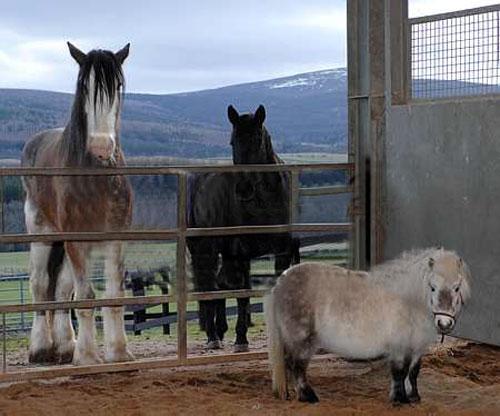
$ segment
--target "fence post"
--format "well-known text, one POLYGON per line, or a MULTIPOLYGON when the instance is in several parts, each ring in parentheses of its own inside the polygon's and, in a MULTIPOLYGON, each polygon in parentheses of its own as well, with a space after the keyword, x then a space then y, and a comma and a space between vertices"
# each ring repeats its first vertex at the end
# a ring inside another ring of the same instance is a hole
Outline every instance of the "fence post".
MULTIPOLYGON (((24 286, 23 284, 24 278, 21 276, 19 280, 20 284, 19 286, 20 290, 20 300, 21 304, 24 304, 24 286)), ((21 312, 21 327, 23 332, 26 330, 25 325, 25 317, 24 312, 21 312)))
POLYGON ((186 219, 187 197, 187 176, 186 172, 182 172, 177 175, 178 179, 177 218, 177 226, 178 230, 177 239, 176 262, 176 289, 177 311, 177 326, 178 348, 178 358, 181 364, 186 362, 187 356, 187 292, 186 259, 186 233, 187 223, 186 219))
POLYGON ((3 346, 2 365, 2 372, 6 374, 7 366, 7 361, 6 340, 6 314, 2 312, 2 342, 3 346))

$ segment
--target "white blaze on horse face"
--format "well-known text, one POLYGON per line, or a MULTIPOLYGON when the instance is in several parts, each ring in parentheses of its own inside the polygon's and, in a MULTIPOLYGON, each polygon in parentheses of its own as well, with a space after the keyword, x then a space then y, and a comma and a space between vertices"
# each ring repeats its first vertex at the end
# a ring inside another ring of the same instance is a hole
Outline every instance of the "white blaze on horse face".
POLYGON ((117 88, 111 103, 108 99, 107 95, 103 93, 103 97, 95 97, 95 73, 93 68, 90 73, 88 85, 88 97, 85 106, 87 117, 88 151, 98 159, 106 161, 112 159, 116 146, 116 125, 119 107, 119 89, 117 88))

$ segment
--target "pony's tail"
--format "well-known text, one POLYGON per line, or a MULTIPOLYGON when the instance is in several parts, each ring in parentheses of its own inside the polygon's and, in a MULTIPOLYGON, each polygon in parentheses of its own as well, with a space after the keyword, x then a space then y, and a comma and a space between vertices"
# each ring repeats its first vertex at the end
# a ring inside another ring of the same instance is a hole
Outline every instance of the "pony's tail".
POLYGON ((265 312, 269 352, 268 357, 271 369, 272 377, 272 386, 274 395, 278 398, 285 400, 288 398, 287 383, 287 375, 285 363, 283 338, 282 340, 281 332, 277 324, 277 318, 273 300, 272 292, 264 298, 264 308, 265 312))
POLYGON ((47 299, 51 301, 55 301, 55 293, 56 291, 58 278, 62 267, 65 255, 64 241, 57 241, 52 243, 47 266, 47 271, 49 279, 47 292, 47 299))

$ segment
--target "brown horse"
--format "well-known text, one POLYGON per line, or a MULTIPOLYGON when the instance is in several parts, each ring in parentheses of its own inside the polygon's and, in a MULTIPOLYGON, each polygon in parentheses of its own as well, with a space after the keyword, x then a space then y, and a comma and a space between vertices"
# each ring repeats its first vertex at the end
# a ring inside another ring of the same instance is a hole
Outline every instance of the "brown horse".
MULTIPOLYGON (((63 128, 43 132, 30 139, 23 148, 22 167, 76 167, 87 168, 124 166, 125 162, 119 139, 120 110, 124 80, 122 65, 129 52, 129 44, 115 53, 103 50, 94 50, 86 54, 69 43, 70 54, 79 65, 79 71, 76 92, 69 123, 63 128)), ((45 177, 27 176, 22 179, 26 193, 25 210, 26 226, 29 233, 100 231, 112 231, 127 229, 131 222, 132 193, 128 179, 121 176, 87 176, 45 177)), ((30 281, 34 302, 71 300, 74 291, 75 299, 93 299, 95 295, 88 277, 91 250, 98 249, 105 255, 106 297, 120 297, 124 295, 123 246, 121 242, 90 243, 76 242, 56 242, 51 244, 32 243, 30 254, 30 281)), ((95 341, 95 326, 93 310, 77 310, 78 326, 78 337, 76 341, 68 311, 57 311, 52 314, 41 312, 34 317, 30 346, 30 362, 72 362, 78 365, 101 363, 95 341)), ((103 308, 104 333, 106 350, 104 359, 111 362, 134 359, 127 349, 122 307, 103 308)))

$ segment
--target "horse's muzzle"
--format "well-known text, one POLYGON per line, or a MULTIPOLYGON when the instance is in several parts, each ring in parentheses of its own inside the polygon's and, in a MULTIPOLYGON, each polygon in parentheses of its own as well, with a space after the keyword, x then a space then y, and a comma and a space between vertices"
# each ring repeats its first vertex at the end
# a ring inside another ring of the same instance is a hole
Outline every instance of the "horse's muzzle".
POLYGON ((434 323, 436 328, 440 334, 447 335, 453 330, 455 326, 456 320, 454 316, 447 313, 442 312, 434 313, 434 323))

